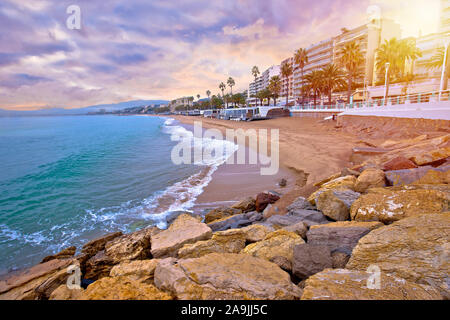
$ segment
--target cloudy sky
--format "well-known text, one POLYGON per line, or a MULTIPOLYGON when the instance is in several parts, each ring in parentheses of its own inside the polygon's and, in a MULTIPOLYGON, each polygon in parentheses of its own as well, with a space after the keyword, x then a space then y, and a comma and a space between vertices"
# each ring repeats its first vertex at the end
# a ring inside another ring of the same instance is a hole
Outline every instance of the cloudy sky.
POLYGON ((250 71, 253 65, 258 65, 261 71, 291 55, 296 49, 338 34, 342 27, 352 28, 365 23, 367 7, 377 4, 385 15, 395 19, 401 24, 405 37, 437 31, 439 0, 209 0, 69 0, 0 0, 0 108, 22 110, 58 107, 69 108, 139 99, 172 99, 179 96, 200 94, 203 98, 207 89, 219 93, 218 84, 231 76, 237 81, 234 91, 245 90, 252 78, 250 71), (66 27, 67 7, 75 4, 81 8, 81 30, 71 30, 66 27))

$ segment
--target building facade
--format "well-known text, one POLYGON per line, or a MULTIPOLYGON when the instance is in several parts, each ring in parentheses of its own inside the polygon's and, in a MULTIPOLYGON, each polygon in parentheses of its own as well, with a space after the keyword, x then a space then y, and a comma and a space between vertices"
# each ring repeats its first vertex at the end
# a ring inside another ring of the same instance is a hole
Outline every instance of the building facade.
POLYGON ((258 92, 262 90, 267 89, 270 83, 270 79, 275 76, 279 76, 280 74, 280 66, 278 65, 274 65, 276 66, 272 66, 266 70, 258 77, 256 79, 254 82, 250 83, 249 88, 247 94, 247 102, 251 105, 255 105, 258 103, 258 99, 254 97, 258 92))
POLYGON ((190 109, 193 105, 193 101, 194 101, 193 97, 182 97, 171 101, 170 103, 169 101, 169 107, 171 112, 175 112, 177 107, 182 106, 189 107, 190 109))

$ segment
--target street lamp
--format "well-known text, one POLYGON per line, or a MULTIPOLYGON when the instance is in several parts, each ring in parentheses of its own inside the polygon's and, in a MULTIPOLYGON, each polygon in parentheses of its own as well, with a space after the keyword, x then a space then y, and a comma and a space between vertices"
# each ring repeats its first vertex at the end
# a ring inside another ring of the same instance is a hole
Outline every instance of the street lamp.
POLYGON ((439 97, 438 101, 442 100, 441 99, 442 92, 444 88, 443 89, 444 83, 444 78, 447 60, 447 54, 449 43, 450 42, 447 42, 445 43, 444 56, 442 68, 441 79, 440 86, 439 97))
POLYGON ((388 73, 390 65, 390 64, 388 61, 385 65, 386 70, 385 79, 385 90, 384 101, 384 105, 387 105, 387 100, 386 102, 387 96, 387 92, 388 88, 387 85, 388 77, 388 73))

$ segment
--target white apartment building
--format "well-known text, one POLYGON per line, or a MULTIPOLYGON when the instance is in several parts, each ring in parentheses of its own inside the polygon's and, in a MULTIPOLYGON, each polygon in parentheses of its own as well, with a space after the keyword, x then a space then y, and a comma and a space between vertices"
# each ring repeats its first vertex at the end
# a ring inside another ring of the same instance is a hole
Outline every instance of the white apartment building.
POLYGON ((280 66, 278 65, 274 65, 269 68, 263 72, 260 76, 256 78, 256 81, 252 82, 249 86, 247 102, 251 105, 255 105, 258 103, 258 99, 254 97, 258 92, 265 89, 269 87, 270 79, 274 76, 279 76, 280 74, 280 66))

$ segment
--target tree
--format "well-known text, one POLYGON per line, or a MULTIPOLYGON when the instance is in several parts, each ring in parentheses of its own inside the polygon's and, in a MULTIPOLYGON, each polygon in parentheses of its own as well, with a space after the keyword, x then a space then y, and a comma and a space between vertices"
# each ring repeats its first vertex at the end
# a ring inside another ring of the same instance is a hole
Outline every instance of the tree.
POLYGON ((227 81, 228 86, 230 87, 230 91, 231 97, 233 96, 232 87, 235 86, 235 80, 231 77, 229 77, 227 81))
POLYGON ((238 105, 244 105, 246 102, 245 96, 241 93, 239 93, 232 96, 232 101, 235 105, 236 107, 236 103, 238 105))
MULTIPOLYGON (((439 47, 436 52, 431 58, 429 62, 428 62, 426 66, 428 70, 437 69, 441 69, 443 65, 444 61, 445 53, 445 47, 439 47)), ((444 74, 444 79, 443 90, 447 90, 448 86, 448 79, 450 76, 450 45, 447 50, 447 56, 445 69, 444 74)))
POLYGON ((345 85, 344 76, 343 72, 334 64, 328 64, 322 68, 321 72, 322 80, 322 85, 323 91, 328 95, 328 99, 330 106, 332 102, 332 94, 335 89, 341 87, 345 85))
POLYGON ((224 92, 225 88, 226 90, 226 86, 222 81, 219 85, 219 89, 221 90, 222 94, 222 99, 225 99, 224 92))
POLYGON ((281 81, 279 76, 274 76, 270 79, 268 89, 270 90, 271 94, 271 96, 274 100, 274 105, 276 105, 276 101, 279 96, 281 89, 281 81))
POLYGON ((303 85, 304 77, 304 68, 305 66, 308 62, 308 57, 306 49, 301 48, 297 50, 294 56, 294 61, 295 63, 301 71, 301 76, 302 86, 301 86, 302 102, 304 99, 304 89, 303 85))
POLYGON ((212 104, 214 108, 221 108, 223 105, 223 99, 218 95, 213 95, 211 101, 212 104))
POLYGON ((282 64, 281 69, 281 76, 286 79, 286 108, 288 104, 289 92, 289 77, 292 75, 293 71, 292 65, 286 62, 282 64))
POLYGON ((209 103, 210 101, 210 105, 211 107, 211 102, 210 98, 211 92, 212 91, 208 90, 207 89, 206 94, 208 97, 209 103))
POLYGON ((255 65, 252 69, 252 75, 254 76, 255 80, 256 83, 257 78, 260 73, 259 68, 256 66, 255 65))
POLYGON ((200 101, 200 96, 201 98, 200 94, 197 94, 198 101, 199 99, 200 101))
POLYGON ((313 92, 314 100, 314 107, 316 107, 316 103, 317 97, 323 85, 323 76, 322 71, 318 70, 313 70, 313 71, 305 76, 305 79, 307 86, 308 89, 313 92))
POLYGON ((387 98, 389 95, 389 87, 392 75, 402 78, 404 72, 406 59, 414 60, 421 56, 421 52, 412 41, 404 40, 398 40, 394 38, 385 41, 377 50, 376 67, 379 73, 383 73, 386 69, 386 66, 389 62, 389 68, 387 68, 386 93, 387 98))
POLYGON ((350 103, 350 99, 352 88, 353 82, 358 73, 358 72, 364 61, 364 57, 361 50, 359 43, 352 42, 345 45, 340 52, 339 64, 346 70, 347 76, 347 102, 350 103))

